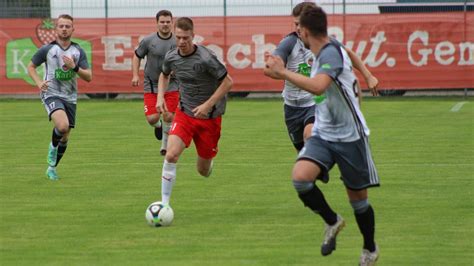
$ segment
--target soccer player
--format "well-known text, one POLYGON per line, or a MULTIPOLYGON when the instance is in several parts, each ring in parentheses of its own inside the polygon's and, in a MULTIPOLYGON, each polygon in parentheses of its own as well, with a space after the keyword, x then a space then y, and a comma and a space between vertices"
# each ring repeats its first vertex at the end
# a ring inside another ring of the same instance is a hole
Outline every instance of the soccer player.
MULTIPOLYGON (((284 115, 288 133, 293 144, 297 151, 303 149, 304 141, 310 137, 312 128, 314 121, 314 109, 315 101, 312 94, 299 88, 289 81, 285 81, 285 83, 282 95, 284 99, 284 115)), ((306 48, 299 35, 299 18, 302 12, 307 8, 316 7, 316 4, 312 2, 303 2, 296 5, 292 11, 292 15, 294 22, 295 31, 287 35, 280 43, 273 53, 275 55, 281 57, 284 62, 287 69, 294 72, 309 76, 313 56, 310 50, 306 48)), ((378 81, 365 66, 359 57, 349 49, 346 50, 354 64, 354 67, 362 73, 369 87, 373 89, 377 87, 378 81)), ((362 95, 360 89, 356 95, 360 99, 362 95)))
POLYGON ((75 121, 77 98, 77 76, 88 82, 92 81, 92 74, 84 51, 78 44, 71 41, 71 38, 74 31, 73 19, 70 15, 64 14, 59 16, 56 22, 55 29, 57 36, 56 40, 41 47, 33 56, 27 68, 30 76, 34 81, 40 90, 41 99, 50 119, 53 123, 52 139, 50 144, 47 158, 48 166, 46 173, 47 177, 51 180, 57 180, 59 177, 57 173, 56 168, 66 150, 71 129, 75 127, 75 121), (42 63, 46 63, 46 71, 44 79, 40 78, 36 70, 42 63))
POLYGON ((322 217, 326 224, 325 236, 320 252, 325 256, 331 254, 336 248, 336 237, 345 224, 344 219, 330 208, 322 192, 316 185, 316 179, 328 180, 330 169, 337 163, 351 205, 354 211, 356 220, 364 240, 362 254, 360 258, 360 265, 373 265, 380 254, 374 240, 375 228, 374 211, 368 201, 368 187, 379 186, 379 178, 371 154, 368 141, 369 130, 356 98, 354 85, 356 78, 353 72, 351 62, 346 50, 327 36, 327 20, 325 12, 320 7, 314 7, 306 10, 301 14, 300 21, 301 38, 305 44, 309 46, 315 57, 310 78, 286 69, 283 61, 279 56, 269 55, 266 59, 265 75, 278 79, 288 80, 300 88, 320 97, 316 107, 315 123, 312 130, 312 135, 307 141, 299 154, 292 172, 292 180, 299 197, 306 206, 322 217))
POLYGON ((233 82, 225 67, 211 50, 203 46, 193 44, 194 32, 193 21, 187 17, 182 17, 176 20, 175 33, 178 48, 167 53, 163 63, 163 70, 159 77, 157 110, 164 112, 167 107, 164 103, 164 92, 169 80, 169 75, 173 72, 180 85, 180 103, 173 121, 168 142, 167 151, 162 170, 162 200, 163 204, 169 204, 171 192, 176 179, 176 166, 180 156, 193 140, 197 151, 197 170, 201 176, 207 177, 212 173, 213 159, 217 155, 221 128, 221 117, 224 113, 226 104, 226 94, 230 91, 233 82))
POLYGON ((169 131, 179 99, 178 85, 172 75, 165 94, 165 99, 167 106, 167 112, 162 113, 163 119, 163 124, 160 118, 161 113, 156 110, 158 77, 162 70, 162 66, 163 60, 167 52, 176 48, 176 39, 172 32, 172 13, 167 10, 161 10, 156 15, 156 19, 158 31, 151 34, 144 38, 140 43, 134 54, 132 62, 132 69, 133 75, 132 82, 132 86, 138 86, 140 81, 139 74, 139 69, 141 60, 146 57, 146 63, 144 71, 144 110, 147 121, 154 128, 155 136, 158 140, 162 140, 160 151, 160 155, 165 155, 169 131))

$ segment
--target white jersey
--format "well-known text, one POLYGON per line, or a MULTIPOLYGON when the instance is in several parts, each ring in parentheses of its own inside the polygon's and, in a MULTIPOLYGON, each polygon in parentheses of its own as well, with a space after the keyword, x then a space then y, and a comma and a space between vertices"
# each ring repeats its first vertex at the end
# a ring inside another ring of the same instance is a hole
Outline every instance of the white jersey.
MULTIPOLYGON (((293 32, 285 37, 280 43, 273 54, 282 58, 288 70, 297 73, 305 74, 303 69, 308 68, 308 73, 306 73, 309 77, 309 69, 313 60, 313 53, 308 49, 306 49, 302 41, 295 32, 293 32)), ((310 93, 299 88, 295 85, 286 80, 282 94, 285 104, 296 107, 308 107, 314 105, 313 95, 310 93)))
POLYGON ((337 42, 332 40, 320 50, 312 67, 311 77, 321 74, 327 74, 334 80, 322 95, 316 97, 316 109, 315 116, 316 120, 314 124, 312 133, 327 141, 342 142, 350 142, 355 141, 364 136, 368 136, 370 132, 360 108, 358 100, 356 96, 357 86, 356 78, 352 70, 352 63, 345 49, 337 42))

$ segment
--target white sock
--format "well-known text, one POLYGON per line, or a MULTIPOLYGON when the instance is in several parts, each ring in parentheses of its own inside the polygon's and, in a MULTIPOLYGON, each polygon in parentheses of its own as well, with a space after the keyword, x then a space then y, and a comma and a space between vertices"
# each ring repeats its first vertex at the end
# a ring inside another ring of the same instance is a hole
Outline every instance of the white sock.
POLYGON ((167 144, 169 133, 171 127, 171 123, 163 121, 163 136, 161 146, 161 150, 166 150, 167 148, 167 144))
POLYGON ((153 125, 152 126, 156 128, 157 128, 161 127, 162 123, 161 120, 157 120, 159 121, 153 125))
POLYGON ((169 204, 171 193, 176 180, 176 163, 170 163, 165 160, 164 161, 162 172, 162 203, 165 204, 169 204))

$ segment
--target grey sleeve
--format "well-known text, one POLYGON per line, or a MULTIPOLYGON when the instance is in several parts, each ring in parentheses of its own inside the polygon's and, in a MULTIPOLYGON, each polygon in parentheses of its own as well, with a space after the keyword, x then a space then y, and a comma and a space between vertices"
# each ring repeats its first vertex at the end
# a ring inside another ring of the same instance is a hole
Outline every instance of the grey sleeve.
POLYGON ((135 51, 135 55, 139 58, 142 59, 147 55, 148 51, 148 42, 149 38, 144 38, 139 44, 139 45, 135 51))
POLYGON ((170 59, 172 56, 171 51, 174 51, 172 50, 171 50, 166 53, 168 54, 166 54, 162 64, 162 73, 165 75, 169 76, 172 70, 171 67, 171 63, 170 59))
POLYGON ((319 62, 319 66, 316 74, 326 74, 336 79, 338 75, 342 72, 343 68, 343 60, 342 53, 338 50, 339 48, 333 45, 331 45, 322 50, 318 60, 319 62))
POLYGON ((79 48, 80 54, 78 62, 78 66, 83 69, 89 69, 89 63, 88 63, 86 54, 82 48, 79 48))
POLYGON ((291 34, 283 39, 279 44, 275 50, 274 49, 273 55, 276 55, 280 57, 284 62, 286 66, 288 59, 288 58, 292 51, 296 43, 298 38, 295 34, 291 34))
POLYGON ((52 46, 53 45, 49 44, 42 46, 33 56, 31 60, 31 61, 35 66, 39 66, 43 63, 46 62, 47 56, 48 51, 50 50, 52 46))
POLYGON ((220 81, 224 79, 227 75, 227 70, 224 65, 220 62, 215 54, 211 53, 209 59, 207 63, 208 71, 210 74, 218 80, 220 81))

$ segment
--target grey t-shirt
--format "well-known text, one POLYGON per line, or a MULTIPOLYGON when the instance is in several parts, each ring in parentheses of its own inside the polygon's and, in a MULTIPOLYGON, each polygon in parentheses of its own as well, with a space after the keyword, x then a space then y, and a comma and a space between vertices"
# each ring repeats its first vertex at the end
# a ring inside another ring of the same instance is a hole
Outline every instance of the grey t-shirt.
MULTIPOLYGON (((282 58, 288 70, 298 73, 305 74, 300 72, 302 68, 307 68, 309 73, 309 69, 312 63, 313 55, 311 51, 305 47, 302 41, 295 32, 293 32, 285 37, 276 48, 273 54, 282 58)), ((306 91, 302 90, 290 82, 285 80, 285 83, 282 95, 286 104, 291 106, 300 107, 308 107, 314 105, 313 95, 306 91)))
MULTIPOLYGON (((217 57, 212 51, 205 47, 200 45, 195 45, 195 50, 191 55, 181 56, 177 48, 168 52, 163 63, 163 73, 167 75, 173 72, 180 85, 180 106, 181 110, 190 116, 194 116, 192 110, 196 107, 202 104, 210 98, 218 88, 222 81, 227 75, 227 71, 224 65, 219 61, 217 57)), ((208 118, 215 118, 225 113, 226 96, 214 105, 208 118)))
POLYGON ((370 132, 360 108, 358 100, 356 96, 357 86, 355 75, 352 70, 352 63, 345 49, 337 42, 332 40, 320 50, 312 67, 311 77, 321 74, 329 75, 334 80, 322 95, 316 97, 316 109, 315 116, 316 120, 314 124, 312 133, 320 137, 325 140, 339 142, 351 142, 359 139, 364 136, 368 136, 370 132))
POLYGON ((55 41, 41 47, 32 57, 31 61, 35 66, 39 66, 44 63, 45 63, 46 68, 44 80, 49 80, 48 89, 47 91, 41 91, 41 97, 45 99, 51 97, 59 97, 67 102, 75 104, 77 101, 77 74, 71 69, 67 68, 62 58, 65 55, 73 59, 76 65, 83 69, 88 69, 89 66, 86 55, 82 48, 76 43, 72 42, 70 46, 66 49, 64 49, 55 41))
MULTIPOLYGON (((145 37, 140 43, 138 47, 135 51, 135 55, 139 58, 142 59, 146 57, 146 62, 144 72, 144 92, 150 92, 157 93, 157 89, 158 81, 159 76, 162 71, 162 64, 165 56, 167 52, 175 48, 176 48, 176 38, 172 33, 169 38, 165 39, 161 38, 158 33, 154 33, 145 37)), ((177 91, 179 87, 173 74, 170 79, 169 85, 167 89, 168 92, 173 91, 177 91)))

